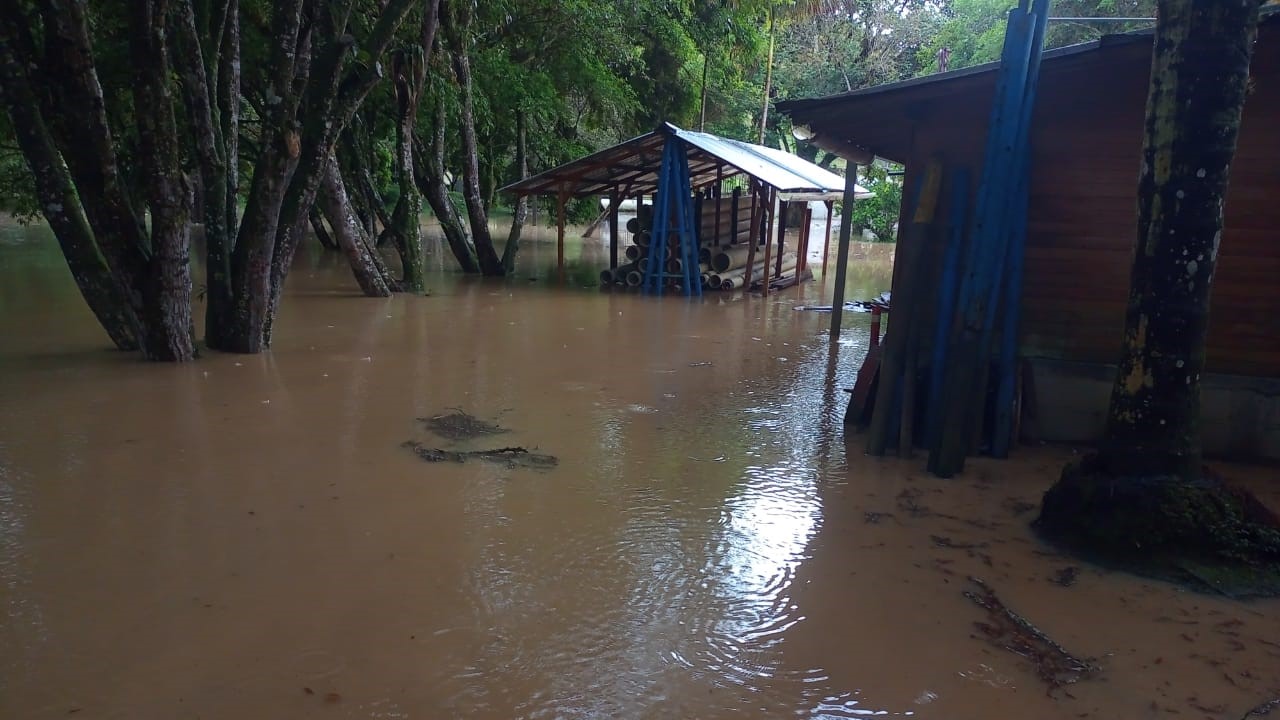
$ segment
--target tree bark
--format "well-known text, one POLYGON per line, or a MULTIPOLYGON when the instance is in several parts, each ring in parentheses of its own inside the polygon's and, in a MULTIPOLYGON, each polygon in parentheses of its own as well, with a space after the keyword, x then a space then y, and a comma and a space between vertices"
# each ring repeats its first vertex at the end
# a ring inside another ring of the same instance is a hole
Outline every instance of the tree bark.
POLYGON ((481 272, 475 250, 467 236, 466 231, 459 214, 450 197, 445 182, 445 155, 447 112, 443 99, 436 92, 435 119, 429 152, 422 152, 422 143, 418 141, 419 157, 428 157, 429 170, 421 164, 415 165, 416 181, 441 225, 446 241, 460 268, 465 273, 472 274, 481 272))
POLYGON ((137 336, 139 321, 99 250, 71 178, 40 112, 37 100, 24 70, 16 58, 14 45, 7 26, 0 25, 4 32, 0 37, 0 101, 8 111, 20 149, 32 173, 42 212, 55 234, 76 284, 91 310, 118 349, 132 351, 140 348, 137 336))
POLYGON ((347 256, 356 280, 364 294, 371 297, 386 297, 392 293, 389 277, 364 233, 360 224, 349 204, 346 190, 343 184, 337 161, 333 159, 325 169, 318 204, 332 228, 337 244, 347 256))
POLYGON ((414 163, 413 140, 419 99, 425 76, 425 68, 423 64, 423 51, 411 49, 397 53, 394 62, 394 81, 397 106, 396 129, 396 172, 400 194, 393 220, 393 231, 397 237, 397 246, 401 254, 403 275, 402 286, 407 291, 415 293, 425 292, 425 258, 419 222, 421 199, 414 178, 414 163))
MULTIPOLYGON (((528 212, 528 197, 522 194, 517 198, 511 225, 502 258, 502 264, 506 273, 510 274, 514 272, 521 234, 528 212)), ((516 109, 516 162, 521 181, 528 177, 527 140, 527 119, 523 110, 516 109)))
POLYGON ((445 31, 450 40, 454 73, 461 95, 460 126, 463 149, 463 192, 472 238, 481 272, 487 276, 505 276, 505 269, 494 247, 481 191, 477 140, 475 128, 473 86, 470 63, 470 46, 471 8, 469 0, 451 0, 441 5, 447 9, 441 15, 446 18, 445 31))
POLYGON ((1139 220, 1121 360, 1111 398, 1107 429, 1098 453, 1065 467, 1060 479, 1044 496, 1036 526, 1047 538, 1092 557, 1142 573, 1233 596, 1280 595, 1280 519, 1248 492, 1234 488, 1208 473, 1201 465, 1200 396, 1211 283, 1223 227, 1223 207, 1240 124, 1259 12, 1258 0, 1161 0, 1159 4, 1138 197, 1139 220))
POLYGON ((1223 227, 1223 210, 1247 87, 1259 8, 1258 0, 1220 0, 1210 3, 1164 0, 1160 4, 1146 120, 1146 137, 1138 192, 1139 232, 1134 255, 1121 361, 1112 396, 1102 454, 1104 468, 1116 475, 1173 475, 1188 479, 1200 477, 1200 392, 1209 315, 1210 290, 1223 227))
POLYGON ((194 329, 191 312, 190 235, 191 193, 181 162, 171 80, 173 70, 167 40, 168 0, 134 0, 131 14, 133 58, 138 70, 134 85, 135 107, 146 110, 136 113, 138 137, 149 208, 151 213, 150 258, 143 288, 145 301, 147 336, 142 345, 149 360, 188 361, 195 356, 194 329))

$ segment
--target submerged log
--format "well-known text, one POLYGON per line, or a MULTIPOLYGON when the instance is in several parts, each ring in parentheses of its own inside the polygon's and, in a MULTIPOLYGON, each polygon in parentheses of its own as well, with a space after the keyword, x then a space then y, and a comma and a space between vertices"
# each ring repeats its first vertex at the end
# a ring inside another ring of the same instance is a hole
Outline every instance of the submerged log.
POLYGON ((1038 677, 1048 685, 1051 690, 1076 682, 1096 673, 1098 669, 1091 660, 1078 658, 1070 653, 1030 622, 1007 607, 988 584, 975 577, 969 577, 970 581, 977 589, 964 591, 965 597, 987 610, 989 622, 974 622, 975 626, 988 641, 1027 659, 1034 664, 1038 677))

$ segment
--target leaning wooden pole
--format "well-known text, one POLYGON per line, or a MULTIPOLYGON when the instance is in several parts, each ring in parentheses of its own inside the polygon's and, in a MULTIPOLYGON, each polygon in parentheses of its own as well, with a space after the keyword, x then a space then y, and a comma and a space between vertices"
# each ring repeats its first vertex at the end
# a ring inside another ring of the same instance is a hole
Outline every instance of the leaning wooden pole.
POLYGON ((609 195, 609 213, 608 226, 610 237, 610 269, 615 271, 618 267, 619 244, 619 215, 621 200, 621 196, 616 190, 609 195))
MULTIPOLYGON (((852 217, 855 202, 857 171, 857 163, 849 163, 846 168, 845 185, 842 201, 842 214, 839 238, 830 331, 830 338, 834 343, 840 336, 845 293, 845 286, 853 222, 852 217)), ((832 209, 829 202, 828 221, 828 235, 830 230, 832 209)), ((824 278, 825 276, 825 258, 824 260, 824 278)))
POLYGON ((565 232, 566 219, 565 210, 567 199, 566 191, 562 190, 558 193, 557 202, 557 269, 558 281, 563 285, 565 281, 565 269, 564 254, 565 232))

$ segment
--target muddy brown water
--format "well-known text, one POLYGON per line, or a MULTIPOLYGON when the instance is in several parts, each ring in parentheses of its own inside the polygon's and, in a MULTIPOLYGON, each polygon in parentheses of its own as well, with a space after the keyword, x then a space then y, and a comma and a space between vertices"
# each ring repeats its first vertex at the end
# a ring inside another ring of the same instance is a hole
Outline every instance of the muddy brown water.
MULTIPOLYGON (((517 280, 479 283, 449 273, 437 245, 431 296, 362 299, 338 257, 306 253, 293 273, 273 352, 252 358, 211 353, 186 366, 154 366, 106 350, 45 229, 5 226, 0 241, 0 718, 845 718, 878 715, 930 718, 1236 718, 1280 692, 1280 603, 1228 601, 1085 566, 1057 555, 1029 533, 1030 510, 1072 450, 1022 447, 1011 462, 976 461, 958 481, 933 480, 917 462, 871 459, 840 429, 841 403, 866 346, 868 317, 854 314, 834 356, 824 336, 825 315, 794 309, 830 299, 818 282, 761 299, 717 294, 698 302, 556 287, 546 281, 556 253, 545 232, 527 248, 517 280), (969 573, 983 578, 1015 609, 1076 655, 1095 657, 1101 674, 1051 694, 1026 660, 984 641, 974 626, 985 614, 962 595, 969 573), (459 408, 512 430, 498 440, 559 456, 559 466, 543 472, 489 463, 425 463, 400 444, 408 439, 461 450, 486 447, 487 438, 452 446, 415 420, 459 408), (1070 588, 1051 582, 1070 566, 1081 566, 1070 588)), ((853 297, 870 297, 888 285, 887 249, 880 245, 853 260, 853 297)), ((605 253, 599 240, 570 244, 571 277, 586 285, 605 253)), ((1269 470, 1222 467, 1278 502, 1269 470)))

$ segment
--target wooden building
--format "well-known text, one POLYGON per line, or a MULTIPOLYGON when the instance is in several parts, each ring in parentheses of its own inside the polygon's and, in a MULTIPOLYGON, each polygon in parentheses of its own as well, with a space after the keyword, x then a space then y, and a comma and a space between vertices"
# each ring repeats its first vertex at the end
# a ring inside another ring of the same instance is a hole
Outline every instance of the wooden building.
MULTIPOLYGON (((1150 32, 1137 32, 1050 51, 1044 57, 1031 135, 1032 170, 1020 341, 1022 355, 1034 360, 1039 406, 1035 423, 1049 440, 1090 441, 1102 427, 1113 363, 1119 355, 1132 253, 1137 235, 1136 196, 1152 50, 1150 32)), ((1280 458, 1280 335, 1280 151, 1280 13, 1264 12, 1253 64, 1252 91, 1247 101, 1226 208, 1226 223, 1214 282, 1207 353, 1206 438, 1208 449, 1239 456, 1280 458)), ((783 102, 778 107, 820 144, 852 157, 884 157, 906 165, 905 197, 912 197, 928 159, 938 156, 947 166, 968 166, 979 176, 997 69, 989 64, 823 98, 783 102)))

